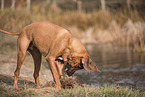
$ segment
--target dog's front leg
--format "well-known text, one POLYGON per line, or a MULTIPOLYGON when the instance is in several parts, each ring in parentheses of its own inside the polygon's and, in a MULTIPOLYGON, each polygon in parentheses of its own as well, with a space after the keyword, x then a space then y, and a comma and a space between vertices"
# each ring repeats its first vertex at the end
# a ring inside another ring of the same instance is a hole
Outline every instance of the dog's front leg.
POLYGON ((65 67, 67 64, 68 59, 67 59, 70 53, 67 52, 62 55, 64 63, 62 70, 61 68, 61 73, 65 79, 67 76, 65 71, 65 67))
POLYGON ((63 66, 64 68, 64 63, 58 62, 60 61, 55 61, 56 63, 57 68, 59 73, 59 77, 60 79, 64 78, 64 76, 62 72, 63 66))
POLYGON ((56 67, 55 62, 55 58, 51 56, 47 56, 45 57, 50 67, 50 69, 52 73, 54 80, 56 83, 58 89, 61 89, 61 85, 59 77, 59 74, 56 67))

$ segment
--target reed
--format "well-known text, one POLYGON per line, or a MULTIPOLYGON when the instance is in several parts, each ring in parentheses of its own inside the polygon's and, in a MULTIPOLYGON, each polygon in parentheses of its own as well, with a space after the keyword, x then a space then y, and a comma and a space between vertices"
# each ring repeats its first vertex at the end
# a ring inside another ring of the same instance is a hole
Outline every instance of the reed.
POLYGON ((105 30, 99 30, 94 27, 93 26, 92 30, 95 35, 94 36, 98 44, 99 43, 110 43, 114 45, 118 45, 123 46, 130 47, 135 51, 139 51, 137 52, 144 51, 145 51, 145 33, 144 35, 145 31, 145 23, 143 22, 134 22, 134 23, 129 19, 122 27, 114 20, 110 23, 109 27, 105 30))
MULTIPOLYGON (((18 32, 16 31, 21 31, 22 28, 31 23, 39 21, 49 21, 56 24, 68 29, 71 30, 72 34, 81 40, 89 41, 91 43, 90 39, 86 38, 88 34, 91 33, 92 35, 93 43, 109 43, 123 46, 132 47, 134 51, 145 51, 145 27, 144 18, 135 10, 131 10, 123 9, 115 13, 111 13, 110 11, 105 11, 97 10, 99 11, 88 12, 88 13, 84 11, 80 14, 77 13, 79 12, 73 11, 65 11, 61 10, 58 8, 54 10, 54 9, 50 8, 44 9, 46 8, 40 8, 40 6, 34 5, 32 5, 32 8, 31 13, 27 13, 27 11, 22 7, 18 8, 14 11, 10 10, 12 9, 7 8, 2 11, 0 11, 0 29, 5 29, 3 30, 18 32), (88 31, 92 31, 90 32, 88 33, 88 31)), ((1 41, 0 45, 5 45, 5 38, 2 37, 0 40, 1 41)), ((11 38, 10 41, 13 45, 14 44, 12 40, 11 38)), ((1 37, 3 34, 0 33, 1 37)))

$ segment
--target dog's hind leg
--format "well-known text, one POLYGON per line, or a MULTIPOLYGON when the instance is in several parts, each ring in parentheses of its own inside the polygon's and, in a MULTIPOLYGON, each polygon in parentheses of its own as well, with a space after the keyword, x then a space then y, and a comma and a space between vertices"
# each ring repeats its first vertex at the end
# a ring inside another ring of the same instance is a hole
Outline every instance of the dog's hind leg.
POLYGON ((35 85, 36 83, 37 88, 40 88, 39 79, 39 74, 41 63, 42 58, 41 60, 42 56, 42 55, 38 49, 34 46, 32 51, 31 49, 29 50, 28 50, 32 56, 33 58, 35 67, 34 68, 34 74, 33 74, 35 81, 35 85))
POLYGON ((18 88, 18 78, 20 71, 20 69, 24 60, 26 53, 28 47, 30 42, 26 37, 19 37, 17 43, 17 48, 18 52, 17 59, 17 65, 14 75, 14 83, 13 88, 18 88))

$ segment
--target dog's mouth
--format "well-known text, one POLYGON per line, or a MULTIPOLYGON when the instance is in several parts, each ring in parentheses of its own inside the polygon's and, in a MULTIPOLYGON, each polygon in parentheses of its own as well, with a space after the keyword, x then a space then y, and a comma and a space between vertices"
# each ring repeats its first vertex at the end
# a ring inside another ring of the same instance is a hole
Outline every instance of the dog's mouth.
POLYGON ((76 70, 82 69, 84 68, 77 66, 79 67, 72 67, 71 65, 67 64, 65 67, 65 72, 66 72, 68 76, 70 76, 74 74, 76 70))
POLYGON ((73 67, 67 63, 67 65, 65 67, 65 72, 70 71, 70 69, 73 67))
POLYGON ((71 66, 72 65, 67 64, 65 67, 65 71, 69 77, 70 76, 73 75, 76 70, 76 69, 71 66))
POLYGON ((68 70, 66 72, 68 76, 72 76, 75 72, 77 70, 70 70, 72 71, 68 70))

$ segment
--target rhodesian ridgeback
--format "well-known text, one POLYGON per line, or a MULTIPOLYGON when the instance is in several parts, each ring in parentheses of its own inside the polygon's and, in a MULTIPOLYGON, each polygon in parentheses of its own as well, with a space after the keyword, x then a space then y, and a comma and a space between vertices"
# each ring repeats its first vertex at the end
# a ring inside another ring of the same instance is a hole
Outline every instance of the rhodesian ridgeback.
POLYGON ((23 28, 21 32, 8 32, 0 29, 0 33, 1 32, 8 34, 15 35, 19 36, 17 42, 17 49, 18 53, 17 58, 17 66, 14 75, 14 83, 13 87, 16 88, 18 88, 18 78, 20 71, 20 69, 24 60, 27 50, 32 55, 34 62, 35 67, 34 70, 34 77, 36 85, 39 89, 40 86, 39 81, 39 72, 41 64, 41 59, 42 55, 43 55, 48 63, 53 76, 54 80, 56 83, 58 89, 62 88, 61 87, 60 79, 60 75, 63 72, 59 73, 58 70, 55 64, 55 60, 59 57, 62 57, 65 65, 60 67, 58 66, 59 70, 60 69, 64 68, 62 69, 68 74, 66 75, 71 76, 76 70, 85 68, 84 69, 88 72, 90 72, 90 68, 95 71, 98 72, 100 72, 97 67, 92 61, 86 50, 79 40, 74 37, 70 32, 70 31, 65 29, 61 27, 46 21, 42 22, 39 22, 33 23, 23 28))

